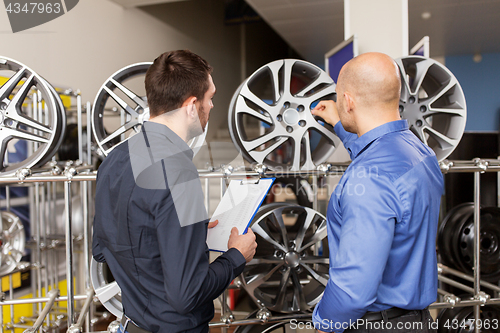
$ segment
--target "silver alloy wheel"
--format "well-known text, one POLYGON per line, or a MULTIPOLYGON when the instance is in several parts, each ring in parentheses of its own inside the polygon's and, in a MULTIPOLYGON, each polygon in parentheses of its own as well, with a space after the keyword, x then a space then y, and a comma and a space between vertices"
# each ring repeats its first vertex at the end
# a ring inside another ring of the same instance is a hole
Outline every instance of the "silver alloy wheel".
POLYGON ((57 107, 57 116, 59 120, 57 124, 57 140, 54 140, 51 149, 47 153, 37 164, 37 166, 41 166, 50 161, 52 157, 56 154, 60 146, 64 140, 67 124, 66 110, 60 96, 59 95, 53 86, 49 84, 46 80, 42 78, 48 87, 52 94, 56 103, 57 107))
POLYGON ((118 318, 122 318, 123 314, 123 307, 121 297, 121 290, 116 281, 110 281, 110 277, 108 274, 107 264, 98 262, 93 258, 91 259, 90 270, 91 280, 96 296, 107 310, 118 318))
POLYGON ((326 161, 340 143, 331 126, 318 117, 312 115, 311 110, 317 101, 325 99, 334 99, 335 93, 335 84, 329 75, 318 67, 305 61, 292 59, 284 59, 275 61, 265 65, 252 74, 249 78, 242 83, 233 96, 229 109, 228 119, 230 135, 235 145, 249 162, 263 163, 274 169, 286 169, 294 171, 315 169, 317 165, 326 161))
POLYGON ((60 137, 61 125, 57 102, 47 82, 32 70, 19 62, 5 57, 0 57, 0 73, 11 75, 6 82, 0 86, 0 158, 2 162, 0 166, 0 176, 13 175, 19 168, 31 168, 40 164, 54 153, 54 149, 60 137), (23 140, 30 144, 36 145, 32 153, 23 160, 13 163, 7 163, 8 146, 13 140, 23 140), (35 114, 29 114, 26 104, 33 105, 32 101, 28 98, 31 93, 39 91, 38 104, 44 108, 35 114))
POLYGON ((257 238, 258 247, 256 255, 247 265, 240 277, 244 288, 252 299, 259 305, 276 312, 286 313, 306 311, 310 310, 319 302, 328 281, 329 258, 328 254, 326 218, 315 210, 305 207, 280 203, 274 203, 261 207, 255 217, 251 227, 257 238), (324 250, 319 255, 317 246, 321 242, 324 250))
POLYGON ((465 129, 466 121, 466 103, 464 94, 459 83, 453 74, 444 66, 433 59, 417 56, 409 56, 397 59, 396 62, 400 68, 402 84, 400 102, 400 113, 403 119, 407 119, 411 130, 416 134, 419 139, 433 149, 440 162, 450 155, 458 145, 465 129))
MULTIPOLYGON (((101 87, 95 99, 92 110, 92 128, 94 136, 101 152, 106 156, 111 152, 114 147, 123 141, 128 137, 140 131, 142 124, 150 118, 149 109, 145 92, 141 94, 136 94, 131 88, 127 87, 127 81, 144 77, 152 62, 145 62, 129 65, 119 70, 109 77, 101 87), (105 127, 110 125, 104 123, 107 121, 120 116, 118 112, 110 111, 109 102, 110 99, 119 106, 116 108, 124 112, 124 118, 120 125, 110 130, 105 127)), ((199 151, 205 140, 208 124, 203 133, 187 143, 195 154, 199 151)))
POLYGON ((15 269, 23 256, 25 245, 25 240, 26 236, 22 222, 19 217, 11 212, 1 211, 1 218, 2 220, 0 241, 1 239, 0 263, 0 276, 7 274, 15 269))

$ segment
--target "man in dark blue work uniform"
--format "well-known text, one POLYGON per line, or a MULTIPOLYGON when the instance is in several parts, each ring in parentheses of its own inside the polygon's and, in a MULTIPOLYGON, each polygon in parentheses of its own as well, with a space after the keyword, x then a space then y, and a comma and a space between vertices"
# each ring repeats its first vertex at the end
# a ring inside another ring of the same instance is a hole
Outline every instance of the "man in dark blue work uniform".
POLYGON ((203 133, 207 124, 215 90, 211 75, 211 68, 204 59, 188 51, 174 51, 163 54, 155 60, 147 72, 145 82, 151 121, 145 122, 140 132, 116 147, 106 158, 98 170, 93 245, 93 256, 97 261, 106 262, 121 289, 124 312, 121 329, 130 333, 163 332, 208 332, 208 323, 214 316, 213 300, 220 295, 233 279, 242 272, 246 262, 252 260, 256 247, 255 236, 251 230, 245 235, 238 235, 237 230, 233 229, 228 244, 229 250, 209 264, 209 253, 206 243, 208 220, 197 170, 192 162, 193 152, 186 143, 192 138, 203 133))
POLYGON ((355 58, 346 64, 341 71, 338 79, 336 104, 332 101, 321 101, 312 112, 332 125, 350 154, 352 162, 344 174, 330 199, 327 215, 330 256, 329 279, 322 299, 315 308, 312 321, 320 332, 434 332, 435 328, 427 308, 437 298, 437 262, 435 244, 441 195, 443 191, 443 178, 434 152, 420 141, 409 129, 407 121, 400 119, 399 106, 401 84, 399 68, 391 58, 381 53, 366 53, 355 58))

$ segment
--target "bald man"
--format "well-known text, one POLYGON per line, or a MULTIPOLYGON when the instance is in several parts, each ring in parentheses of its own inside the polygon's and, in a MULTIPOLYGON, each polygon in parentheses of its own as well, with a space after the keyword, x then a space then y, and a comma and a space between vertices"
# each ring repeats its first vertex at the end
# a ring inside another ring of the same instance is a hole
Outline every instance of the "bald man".
POLYGON ((344 174, 330 199, 327 214, 330 257, 329 279, 322 299, 316 307, 313 316, 314 327, 321 332, 436 332, 427 307, 437 299, 437 263, 435 246, 440 200, 443 189, 443 178, 434 152, 420 141, 410 130, 406 121, 399 118, 399 103, 401 82, 399 68, 391 58, 381 53, 366 53, 351 60, 342 69, 339 75, 337 87, 337 102, 322 100, 312 112, 332 125, 350 154, 352 162, 344 174))

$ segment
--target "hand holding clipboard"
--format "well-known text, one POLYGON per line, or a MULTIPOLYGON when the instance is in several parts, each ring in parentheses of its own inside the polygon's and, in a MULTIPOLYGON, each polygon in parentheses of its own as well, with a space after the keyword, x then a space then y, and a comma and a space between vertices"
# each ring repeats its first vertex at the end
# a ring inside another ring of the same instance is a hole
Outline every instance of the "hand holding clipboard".
POLYGON ((231 230, 231 232, 228 243, 228 249, 234 248, 238 250, 244 257, 246 262, 250 262, 253 258, 256 252, 257 245, 256 241, 256 237, 251 228, 248 229, 247 233, 240 235, 237 228, 233 227, 231 230))
POLYGON ((207 240, 207 244, 210 250, 224 252, 228 250, 228 241, 233 227, 237 228, 239 234, 245 234, 255 214, 262 203, 275 178, 265 178, 258 181, 232 180, 229 185, 227 190, 212 217, 211 221, 219 220, 219 222, 215 227, 208 230, 207 240))

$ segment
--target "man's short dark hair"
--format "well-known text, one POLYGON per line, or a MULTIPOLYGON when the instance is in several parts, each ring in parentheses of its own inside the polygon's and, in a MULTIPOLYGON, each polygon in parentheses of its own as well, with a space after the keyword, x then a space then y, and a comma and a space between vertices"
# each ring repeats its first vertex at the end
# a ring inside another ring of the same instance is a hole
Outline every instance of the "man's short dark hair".
POLYGON ((192 96, 196 97, 198 100, 202 100, 209 87, 209 75, 212 71, 212 67, 204 59, 188 50, 177 50, 164 53, 157 58, 155 60, 146 73, 145 84, 148 105, 150 110, 150 116, 153 117, 180 108, 185 100, 192 96))

